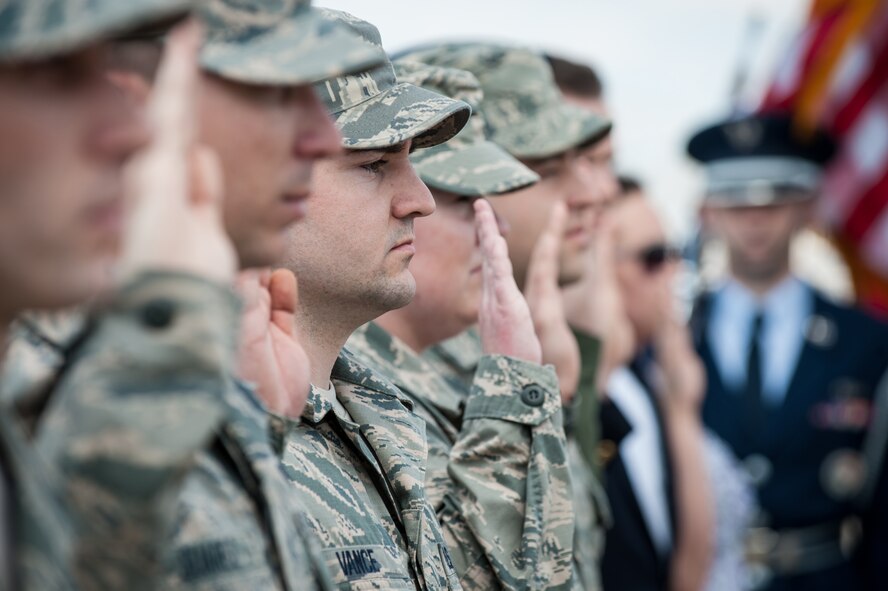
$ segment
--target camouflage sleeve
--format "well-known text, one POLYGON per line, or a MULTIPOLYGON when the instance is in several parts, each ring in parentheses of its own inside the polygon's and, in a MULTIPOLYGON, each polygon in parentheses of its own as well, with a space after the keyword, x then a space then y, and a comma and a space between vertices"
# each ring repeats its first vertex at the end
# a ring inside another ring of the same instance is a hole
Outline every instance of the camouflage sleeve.
POLYGON ((553 369, 502 356, 485 356, 480 360, 466 405, 462 426, 451 452, 448 467, 450 489, 444 493, 439 517, 464 589, 566 589, 570 586, 573 526, 573 514, 558 382, 553 369))
POLYGON ((218 425, 224 410, 221 394, 233 366, 239 314, 238 298, 229 289, 188 275, 160 272, 143 274, 118 293, 114 301, 99 314, 90 333, 73 349, 38 428, 36 446, 63 473, 75 535, 75 574, 82 589, 153 589, 160 571, 161 545, 175 516, 175 502, 185 474, 218 425))

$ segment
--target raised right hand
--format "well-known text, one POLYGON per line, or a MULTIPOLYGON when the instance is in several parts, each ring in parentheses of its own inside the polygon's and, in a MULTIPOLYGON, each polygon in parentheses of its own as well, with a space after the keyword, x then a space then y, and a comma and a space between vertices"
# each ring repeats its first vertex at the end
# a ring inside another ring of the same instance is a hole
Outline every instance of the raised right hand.
POLYGON ((218 160, 212 151, 196 144, 196 111, 195 106, 198 74, 197 54, 200 43, 200 31, 193 21, 179 27, 172 33, 149 100, 147 114, 155 137, 149 146, 133 158, 126 171, 125 184, 129 209, 119 270, 123 280, 145 270, 168 270, 185 272, 227 284, 233 279, 237 268, 236 254, 222 222, 221 204, 223 195, 222 176, 218 160))
POLYGON ((528 268, 524 293, 533 319, 535 330, 541 344, 543 362, 554 366, 558 376, 563 401, 567 402, 573 397, 579 384, 581 365, 581 358, 579 346, 568 323, 558 284, 561 241, 567 216, 566 206, 559 202, 553 209, 546 227, 535 245, 528 268))
POLYGON ((477 199, 474 204, 476 231, 483 256, 482 271, 483 282, 481 304, 479 311, 479 330, 484 353, 490 355, 505 355, 536 363, 542 363, 541 347, 534 330, 534 326, 528 305, 516 284, 506 242, 500 233, 492 208, 484 199, 477 199))

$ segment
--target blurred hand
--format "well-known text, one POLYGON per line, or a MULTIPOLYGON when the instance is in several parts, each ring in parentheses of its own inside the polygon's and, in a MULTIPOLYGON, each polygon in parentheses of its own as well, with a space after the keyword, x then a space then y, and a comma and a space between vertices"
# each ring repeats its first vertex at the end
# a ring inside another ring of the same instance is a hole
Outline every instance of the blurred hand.
POLYGON ((597 374, 598 392, 604 395, 607 381, 611 372, 631 359, 635 348, 633 329, 626 314, 616 276, 614 228, 609 216, 603 216, 596 228, 592 243, 587 253, 586 264, 582 279, 561 289, 561 294, 569 324, 578 330, 601 339, 603 347, 597 374))
POLYGON ((196 145, 195 108, 197 77, 197 53, 200 42, 200 33, 195 23, 189 22, 172 32, 148 105, 148 117, 155 137, 150 145, 133 159, 126 170, 125 187, 129 208, 120 268, 124 279, 146 270, 171 270, 185 272, 226 283, 233 279, 237 264, 235 251, 224 229, 221 210, 223 191, 222 175, 216 155, 207 148, 196 145))
POLYGON ((553 209, 547 225, 536 244, 529 263, 524 294, 528 303, 536 332, 542 347, 543 362, 554 365, 560 383, 562 399, 565 403, 569 402, 575 393, 579 383, 581 363, 579 346, 569 326, 558 285, 559 269, 559 254, 567 213, 564 204, 558 203, 553 209))
POLYGON ((476 231, 482 252, 482 293, 479 314, 479 330, 484 353, 490 355, 505 355, 535 363, 541 363, 542 357, 540 344, 534 331, 534 326, 528 305, 516 284, 506 242, 501 235, 492 209, 487 201, 479 199, 474 202, 476 231))
POLYGON ((269 270, 241 272, 238 278, 237 286, 244 303, 239 356, 239 374, 241 378, 256 385, 258 393, 269 409, 281 415, 295 418, 300 416, 309 393, 310 381, 309 361, 306 353, 298 339, 295 326, 295 313, 298 303, 298 287, 295 275, 288 270, 280 269, 273 272, 269 270))
POLYGON ((669 284, 664 282, 664 292, 658 300, 662 303, 661 322, 654 338, 655 353, 663 382, 666 406, 676 410, 690 411, 695 414, 699 413, 706 387, 706 379, 704 367, 693 346, 691 335, 686 325, 682 322, 669 284))
POLYGON ((584 271, 581 279, 563 288, 562 293, 566 315, 571 326, 586 333, 603 339, 608 335, 615 320, 615 311, 623 315, 619 288, 616 281, 613 226, 608 217, 604 216, 601 220, 593 236, 591 245, 586 254, 584 271))

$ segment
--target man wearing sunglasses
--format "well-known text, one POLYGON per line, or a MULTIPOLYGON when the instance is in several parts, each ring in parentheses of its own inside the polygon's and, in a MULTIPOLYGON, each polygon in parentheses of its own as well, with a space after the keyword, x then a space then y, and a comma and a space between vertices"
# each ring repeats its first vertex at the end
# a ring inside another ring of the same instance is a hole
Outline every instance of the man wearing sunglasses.
POLYGON ((621 178, 622 195, 609 213, 613 225, 615 270, 623 306, 632 329, 632 343, 606 382, 607 403, 602 405, 603 437, 618 451, 604 467, 605 483, 614 518, 614 526, 607 533, 601 571, 605 589, 699 589, 708 573, 711 526, 708 489, 702 454, 702 431, 699 416, 699 403, 703 387, 702 371, 686 331, 676 318, 672 286, 679 258, 677 249, 670 245, 656 213, 636 181, 621 178))
POLYGON ((799 130, 787 115, 768 114, 725 121, 702 130, 691 139, 687 152, 705 166, 707 181, 704 215, 713 233, 728 246, 729 277, 696 303, 693 335, 710 377, 702 415, 706 424, 730 445, 749 473, 762 510, 747 542, 759 588, 775 590, 848 589, 880 588, 878 563, 886 551, 888 529, 886 491, 880 482, 886 430, 877 408, 884 395, 878 393, 888 362, 888 328, 861 311, 833 303, 792 274, 789 252, 795 235, 807 225, 820 187, 821 170, 831 159, 835 144, 823 130, 799 130))

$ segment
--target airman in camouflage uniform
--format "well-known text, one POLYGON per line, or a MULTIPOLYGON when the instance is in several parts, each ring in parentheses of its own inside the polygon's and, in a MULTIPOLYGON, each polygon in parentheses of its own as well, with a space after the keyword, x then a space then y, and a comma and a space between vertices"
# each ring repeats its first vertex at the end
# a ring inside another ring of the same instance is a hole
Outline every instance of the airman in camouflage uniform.
MULTIPOLYGON (((360 328, 348 341, 349 349, 399 387, 413 401, 415 412, 425 420, 429 451, 426 472, 426 494, 436 510, 464 589, 568 589, 570 585, 573 529, 569 478, 557 380, 552 368, 503 355, 482 356, 468 390, 445 380, 419 353, 383 327, 383 319, 360 328)), ((466 71, 428 66, 412 61, 395 62, 398 78, 467 102, 475 110, 469 123, 452 141, 414 153, 411 159, 418 174, 436 198, 438 208, 451 207, 442 191, 465 198, 504 193, 536 183, 538 176, 484 136, 484 119, 476 110, 482 94, 476 78, 466 71)), ((424 308, 423 323, 451 324, 446 308, 430 313, 424 308)), ((449 215, 446 223, 473 225, 474 221, 459 216, 455 223, 449 215)), ((418 299, 428 289, 417 280, 418 299)), ((476 239, 472 232, 467 235, 473 246, 476 239)), ((417 258, 412 263, 413 270, 422 262, 417 258)), ((423 251, 422 257, 435 256, 423 251)))
MULTIPOLYGON (((63 249, 74 251, 83 245, 71 219, 40 208, 49 207, 71 212, 84 203, 82 178, 91 178, 85 166, 73 170, 59 167, 77 157, 69 146, 84 129, 95 132, 93 113, 79 109, 83 88, 90 88, 93 103, 107 106, 105 94, 84 73, 94 71, 87 55, 108 49, 106 40, 113 35, 185 13, 193 2, 185 0, 138 0, 126 3, 98 0, 74 4, 53 0, 11 0, 0 5, 0 75, 3 81, 3 130, 5 141, 18 143, 14 155, 4 151, 3 183, 0 187, 0 210, 6 224, 4 251, 15 254, 16 261, 5 257, 0 271, 4 285, 3 318, 0 328, 0 361, 8 362, 10 370, 21 370, 17 363, 4 358, 10 318, 34 298, 49 306, 75 296, 86 282, 76 274, 84 271, 89 258, 63 258, 74 275, 53 273, 52 260, 63 249), (54 73, 65 71, 67 60, 80 61, 79 87, 62 98, 72 106, 57 113, 90 121, 84 127, 72 128, 69 120, 49 131, 39 118, 59 96, 54 73), (64 191, 41 180, 64 173, 80 173, 79 178, 65 178, 64 191), (61 148, 41 149, 38 155, 31 151, 34 143, 46 139, 41 133, 48 133, 61 148), (17 242, 16 225, 31 236, 27 243, 17 242), (18 111, 21 100, 36 106, 32 111, 18 111), (47 230, 64 235, 61 240, 46 239, 47 230)), ((49 591, 58 589, 93 588, 112 577, 131 589, 143 579, 146 572, 131 569, 139 560, 118 561, 113 549, 100 555, 92 554, 97 545, 112 545, 118 541, 88 516, 72 511, 63 494, 57 469, 32 447, 27 433, 11 406, 5 403, 0 410, 0 496, 2 516, 0 523, 0 589, 49 591), (77 568, 72 558, 93 555, 88 569, 77 568)), ((89 163, 100 169, 107 164, 110 174, 120 176, 120 161, 143 144, 134 139, 109 146, 89 163)), ((215 404, 206 406, 206 417, 196 424, 193 437, 201 438, 218 415, 215 404)), ((134 118, 109 116, 103 123, 116 131, 131 130, 134 118)), ((191 377, 198 379, 209 377, 214 367, 196 366, 191 377)), ((166 484, 165 475, 158 473, 158 485, 166 484)), ((226 326, 215 334, 231 332, 226 326)))
MULTIPOLYGON (((358 75, 336 78, 317 87, 342 133, 346 153, 318 167, 314 190, 318 205, 306 219, 290 230, 291 249, 287 264, 299 277, 299 306, 296 325, 303 331, 302 341, 312 361, 312 389, 301 421, 274 416, 276 442, 294 494, 302 500, 338 589, 456 590, 461 588, 441 527, 425 492, 427 453, 425 422, 413 412, 410 399, 375 370, 369 369, 341 347, 353 330, 392 304, 386 297, 407 281, 406 260, 386 239, 393 226, 403 238, 415 216, 428 214, 435 205, 407 161, 409 147, 428 148, 450 139, 468 122, 470 106, 410 84, 398 83, 391 62, 358 75), (364 224, 359 227, 345 220, 351 215, 360 216, 364 224), (346 250, 365 237, 375 248, 363 245, 346 250), (377 256, 385 260, 380 271, 377 256)), ((328 12, 381 48, 381 40, 375 27, 348 14, 328 12)), ((407 287, 397 298, 410 298, 407 287)))
MULTIPOLYGON (((549 67, 542 56, 532 50, 494 44, 472 43, 453 43, 407 51, 399 57, 436 65, 469 70, 479 79, 484 95, 479 108, 487 122, 491 140, 504 148, 513 156, 525 162, 540 162, 584 149, 606 137, 610 131, 610 122, 566 103, 561 97, 549 67)), ((568 457, 573 487, 576 524, 574 543, 574 589, 600 589, 599 565, 603 549, 603 528, 609 520, 607 501, 594 470, 594 442, 580 447, 575 433, 570 431, 571 417, 581 416, 586 420, 597 420, 596 413, 590 411, 589 397, 595 397, 594 370, 598 365, 598 347, 591 336, 580 334, 583 353, 581 379, 573 404, 565 406, 565 421, 568 425, 568 457)), ((481 359, 477 331, 472 330, 426 351, 425 358, 451 379, 469 383, 481 359)), ((520 286, 524 281, 529 250, 521 252, 510 243, 510 253, 520 286)), ((582 272, 582 264, 575 255, 572 263, 562 257, 562 270, 574 282, 582 272)))
MULTIPOLYGON (((74 524, 102 530, 78 545, 77 570, 87 571, 111 562, 115 568, 94 574, 92 586, 104 588, 153 588, 159 554, 167 572, 163 588, 216 589, 329 589, 325 567, 314 553, 301 505, 288 493, 278 460, 268 445, 268 420, 250 388, 232 381, 239 304, 231 289, 181 273, 145 273, 119 292, 62 357, 65 361, 51 388, 49 405, 37 420, 37 447, 64 472, 66 489, 78 516, 74 524)), ((381 51, 323 18, 304 1, 243 2, 220 0, 206 3, 200 11, 208 30, 201 56, 202 69, 231 84, 230 96, 249 101, 251 90, 273 86, 311 91, 310 84, 329 76, 367 67, 385 59, 381 51)), ((123 4, 116 2, 100 3, 116 14, 123 4)), ((335 132, 320 110, 318 120, 335 132)), ((315 153, 304 156, 307 163, 325 154, 315 153)))

